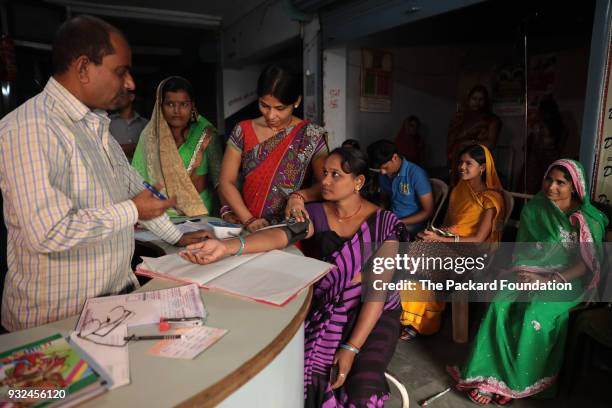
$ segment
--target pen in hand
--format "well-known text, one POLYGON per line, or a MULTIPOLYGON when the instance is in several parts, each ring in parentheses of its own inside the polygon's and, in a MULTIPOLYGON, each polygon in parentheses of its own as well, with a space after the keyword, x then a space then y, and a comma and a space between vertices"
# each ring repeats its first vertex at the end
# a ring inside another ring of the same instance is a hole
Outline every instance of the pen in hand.
POLYGON ((167 200, 167 197, 160 192, 153 186, 149 183, 145 181, 143 181, 143 185, 157 197, 158 199, 163 200, 167 200))

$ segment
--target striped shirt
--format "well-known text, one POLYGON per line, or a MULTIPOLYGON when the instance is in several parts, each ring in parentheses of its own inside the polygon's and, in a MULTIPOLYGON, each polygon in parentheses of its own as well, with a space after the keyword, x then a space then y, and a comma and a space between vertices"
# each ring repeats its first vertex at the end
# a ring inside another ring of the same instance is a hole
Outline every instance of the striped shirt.
MULTIPOLYGON (((131 198, 143 190, 142 179, 129 164, 119 145, 109 133, 109 118, 104 111, 92 111, 52 77, 43 91, 6 116, 0 123, 0 185, 4 200, 4 215, 8 231, 8 271, 5 282, 2 305, 2 325, 10 331, 19 330, 58 320, 78 313, 87 298, 117 293, 137 282, 130 266, 134 248, 134 225, 138 219, 138 211, 131 198)), ((164 215, 143 224, 168 242, 176 243, 182 234, 164 215)))

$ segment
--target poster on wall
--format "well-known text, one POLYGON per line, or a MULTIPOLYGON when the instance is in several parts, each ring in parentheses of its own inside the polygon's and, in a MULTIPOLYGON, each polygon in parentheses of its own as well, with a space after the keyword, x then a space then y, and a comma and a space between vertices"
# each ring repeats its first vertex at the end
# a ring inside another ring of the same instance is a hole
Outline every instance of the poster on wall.
POLYGON ((611 90, 612 86, 612 76, 610 71, 612 62, 612 41, 609 41, 608 49, 608 53, 604 70, 604 87, 601 116, 600 116, 595 154, 595 162, 592 187, 592 196, 594 200, 603 204, 611 205, 612 196, 612 94, 611 90))
POLYGON ((362 49, 361 74, 360 111, 367 112, 391 112, 392 67, 392 54, 388 51, 369 49, 362 49))
POLYGON ((498 67, 494 70, 492 89, 492 100, 493 110, 498 116, 509 117, 511 116, 518 117, 524 116, 524 100, 525 90, 524 79, 525 81, 524 69, 522 66, 514 64, 505 64, 498 67))

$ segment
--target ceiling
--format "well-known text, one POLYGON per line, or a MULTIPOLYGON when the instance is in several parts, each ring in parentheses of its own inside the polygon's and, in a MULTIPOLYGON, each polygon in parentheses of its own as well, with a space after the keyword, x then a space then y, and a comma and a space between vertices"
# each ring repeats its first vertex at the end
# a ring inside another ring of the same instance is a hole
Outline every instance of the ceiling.
POLYGON ((62 3, 71 4, 78 3, 94 5, 111 6, 122 6, 161 10, 177 11, 222 17, 224 26, 233 24, 242 16, 268 0, 176 0, 172 1, 164 0, 105 0, 102 5, 99 0, 44 0, 54 3, 62 3))
POLYGON ((388 47, 403 47, 428 45, 522 41, 523 34, 526 30, 530 38, 554 38, 563 47, 573 46, 565 41, 576 42, 582 44, 590 42, 592 32, 595 4, 595 0, 586 0, 567 4, 540 0, 525 1, 507 0, 505 1, 488 1, 401 26, 372 35, 368 40, 374 44, 383 44, 388 47))

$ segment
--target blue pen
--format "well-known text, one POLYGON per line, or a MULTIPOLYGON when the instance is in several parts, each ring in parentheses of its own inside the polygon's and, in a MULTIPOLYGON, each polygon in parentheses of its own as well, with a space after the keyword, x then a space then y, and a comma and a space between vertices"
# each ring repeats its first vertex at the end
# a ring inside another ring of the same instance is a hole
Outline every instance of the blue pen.
POLYGON ((161 193, 154 187, 152 185, 145 181, 143 181, 143 185, 150 191, 158 198, 161 200, 167 200, 167 197, 165 196, 161 193))

